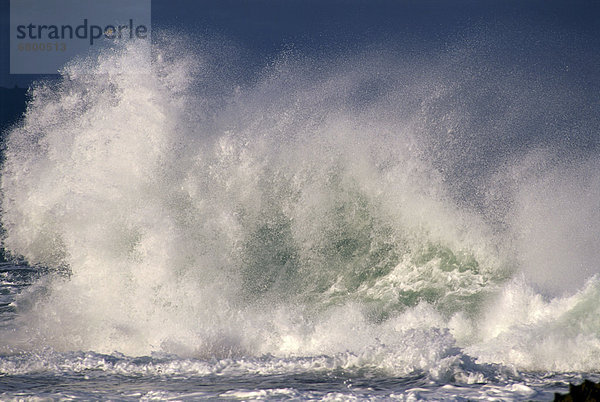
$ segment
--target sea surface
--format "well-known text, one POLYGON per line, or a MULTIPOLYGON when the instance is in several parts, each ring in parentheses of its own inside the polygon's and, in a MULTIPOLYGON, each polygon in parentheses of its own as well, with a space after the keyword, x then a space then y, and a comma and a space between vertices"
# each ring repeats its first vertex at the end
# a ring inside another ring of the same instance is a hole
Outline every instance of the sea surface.
POLYGON ((456 42, 442 52, 418 54, 408 58, 383 47, 343 55, 311 57, 287 50, 249 78, 241 79, 207 47, 201 49, 167 35, 157 35, 154 44, 126 43, 68 63, 59 79, 34 83, 25 117, 5 134, 1 190, 3 245, 11 262, 0 264, 0 400, 93 399, 132 400, 247 399, 549 400, 573 383, 600 379, 600 156, 596 149, 600 103, 586 74, 574 76, 560 64, 547 64, 543 71, 531 71, 480 44, 456 42))

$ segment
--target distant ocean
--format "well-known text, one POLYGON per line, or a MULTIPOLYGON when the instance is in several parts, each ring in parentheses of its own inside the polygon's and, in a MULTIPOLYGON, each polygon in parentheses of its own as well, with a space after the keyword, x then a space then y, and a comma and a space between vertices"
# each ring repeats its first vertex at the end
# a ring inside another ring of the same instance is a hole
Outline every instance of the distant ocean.
POLYGON ((547 64, 535 71, 495 60, 506 56, 461 42, 434 57, 426 52, 409 58, 381 48, 335 56, 306 56, 288 50, 250 78, 239 81, 205 49, 164 37, 151 46, 152 62, 148 65, 142 44, 130 43, 69 63, 58 80, 34 83, 25 118, 6 132, 1 187, 3 245, 12 260, 0 266, 0 399, 252 399, 547 400, 583 379, 600 380, 600 160, 596 144, 600 103, 573 66, 547 64))

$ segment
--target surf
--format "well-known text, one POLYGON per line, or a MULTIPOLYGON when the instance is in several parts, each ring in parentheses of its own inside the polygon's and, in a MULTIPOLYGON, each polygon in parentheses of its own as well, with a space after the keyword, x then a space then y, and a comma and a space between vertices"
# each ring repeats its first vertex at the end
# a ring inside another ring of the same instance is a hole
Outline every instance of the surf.
MULTIPOLYGON (((2 169, 2 206, 3 246, 13 257, 49 271, 17 297, 14 329, 2 336, 4 347, 16 352, 50 349, 63 353, 86 351, 141 356, 163 353, 188 358, 242 359, 269 356, 285 359, 326 356, 326 367, 367 367, 402 376, 421 370, 436 378, 469 378, 472 357, 480 364, 502 364, 526 370, 597 370, 597 264, 594 250, 563 258, 564 264, 585 265, 568 283, 560 282, 566 272, 559 267, 545 270, 539 265, 556 240, 546 225, 567 233, 573 228, 566 223, 596 216, 598 180, 585 175, 597 166, 596 157, 580 158, 572 169, 564 169, 542 150, 524 154, 520 149, 477 177, 464 177, 460 147, 479 147, 466 132, 480 125, 475 97, 462 104, 467 110, 451 109, 451 100, 473 85, 472 79, 446 67, 456 56, 440 57, 426 73, 413 71, 414 62, 370 52, 336 60, 313 60, 285 52, 249 81, 225 75, 209 56, 166 37, 151 47, 152 61, 146 60, 147 50, 130 43, 76 60, 65 67, 59 80, 35 84, 24 120, 9 132, 2 169), (549 194, 567 194, 556 202, 566 215, 557 216, 549 194), (464 190, 478 182, 483 195, 464 190), (541 174, 538 166, 555 166, 541 174)), ((590 225, 581 238, 592 239, 598 228, 590 225)))

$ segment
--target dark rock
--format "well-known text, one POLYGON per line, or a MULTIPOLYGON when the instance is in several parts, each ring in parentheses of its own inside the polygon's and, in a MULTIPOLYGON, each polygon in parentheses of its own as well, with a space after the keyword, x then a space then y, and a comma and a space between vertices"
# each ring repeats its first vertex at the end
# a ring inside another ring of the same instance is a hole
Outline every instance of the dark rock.
POLYGON ((595 383, 586 379, 581 385, 577 385, 569 384, 569 394, 564 394, 555 393, 554 401, 560 401, 569 402, 573 401, 577 402, 582 401, 590 402, 595 401, 600 401, 600 383, 595 383))

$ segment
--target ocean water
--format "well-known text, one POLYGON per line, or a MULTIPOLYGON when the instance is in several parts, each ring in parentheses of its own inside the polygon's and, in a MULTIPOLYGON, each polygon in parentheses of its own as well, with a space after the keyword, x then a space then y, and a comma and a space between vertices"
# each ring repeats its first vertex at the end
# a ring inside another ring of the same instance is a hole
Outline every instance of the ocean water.
POLYGON ((0 266, 0 400, 89 399, 251 399, 548 400, 574 382, 600 379, 600 218, 600 157, 588 143, 598 135, 598 111, 578 82, 560 79, 567 70, 547 71, 533 79, 526 71, 487 62, 478 49, 458 43, 435 57, 425 54, 406 59, 383 49, 316 59, 287 50, 248 79, 240 79, 207 48, 202 50, 165 36, 151 46, 130 42, 69 63, 58 80, 35 83, 25 118, 7 133, 2 170, 2 209, 3 245, 14 261, 0 266))

